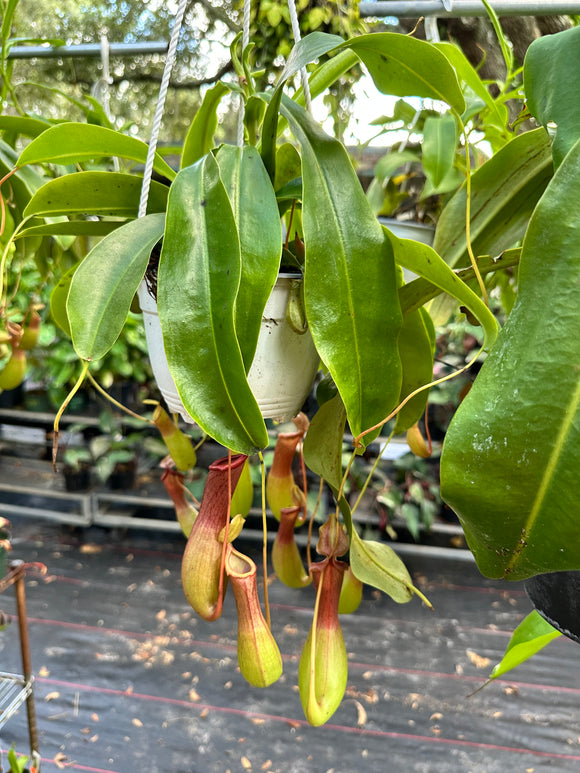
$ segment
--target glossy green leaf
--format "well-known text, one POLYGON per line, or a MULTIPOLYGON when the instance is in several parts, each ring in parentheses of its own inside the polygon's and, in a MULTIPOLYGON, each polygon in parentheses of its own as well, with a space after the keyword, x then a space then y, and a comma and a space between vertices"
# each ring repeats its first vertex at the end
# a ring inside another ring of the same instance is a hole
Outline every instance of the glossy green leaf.
POLYGON ((300 71, 304 67, 330 51, 330 50, 335 49, 345 42, 339 36, 321 32, 313 32, 305 36, 294 45, 289 55, 285 66, 279 78, 277 89, 291 77, 300 71))
MULTIPOLYGON (((512 140, 473 173, 471 181, 472 188, 471 205, 471 242, 475 255, 495 255, 516 245, 523 236, 531 214, 552 175, 551 148, 546 134, 542 128, 520 135, 512 140)), ((468 265, 469 261, 465 235, 466 189, 465 184, 452 198, 445 207, 438 222, 433 247, 451 267, 468 265)))
POLYGON ((580 543, 578 539, 577 504, 580 499, 580 380, 577 368, 580 361, 580 316, 578 312, 578 293, 580 285, 580 225, 574 208, 569 205, 580 197, 580 140, 561 164, 532 216, 521 253, 518 296, 508 320, 465 400, 461 403, 447 431, 441 462, 441 488, 444 499, 457 512, 481 572, 486 576, 522 579, 539 573, 580 569, 580 543))
POLYGON ((445 56, 431 43, 398 33, 383 32, 358 36, 341 44, 336 51, 347 47, 354 51, 366 66, 377 88, 383 93, 401 97, 412 96, 441 100, 447 103, 459 113, 463 112, 465 104, 455 71, 445 56))
POLYGON ((18 135, 23 135, 29 137, 35 137, 50 127, 50 123, 42 119, 24 116, 0 115, 0 131, 4 131, 18 135))
POLYGON ((561 634, 542 617, 537 611, 533 610, 517 627, 514 631, 501 661, 493 669, 489 678, 496 679, 518 666, 530 658, 561 634))
POLYGON ((454 273, 440 256, 430 246, 412 240, 396 238, 388 228, 383 227, 392 245, 396 262, 402 267, 428 280, 468 308, 480 322, 484 331, 484 347, 489 350, 495 342, 498 332, 498 324, 493 315, 477 295, 454 273))
MULTIPOLYGON (((309 87, 312 100, 324 92, 349 70, 359 63, 359 59, 354 52, 347 49, 341 51, 319 65, 314 70, 309 76, 309 87)), ((298 104, 305 105, 304 96, 302 86, 297 91, 293 98, 298 104)))
MULTIPOLYGON (((403 371, 402 383, 399 401, 400 402, 416 389, 421 387, 433 380, 433 360, 435 352, 435 329, 428 312, 424 309, 419 309, 409 314, 404 316, 398 343, 403 371)), ((406 403, 396 416, 395 434, 401 434, 415 424, 423 414, 430 390, 424 390, 406 403)))
MULTIPOLYGON (((142 182, 141 177, 121 173, 93 171, 95 172, 80 172, 55 178, 44 184, 33 196, 24 211, 24 216, 71 215, 81 214, 135 218, 138 213, 142 182)), ((169 187, 152 180, 148 202, 148 213, 165 212, 169 187)))
POLYGON ((351 430, 355 436, 383 420, 396 404, 400 392, 401 370, 397 340, 402 321, 397 292, 397 283, 392 249, 372 211, 344 147, 326 134, 301 107, 290 100, 284 100, 282 109, 301 145, 303 165, 303 221, 305 241, 305 304, 311 332, 317 349, 334 380, 345 405, 351 430))
POLYGON ((482 101, 487 108, 488 112, 485 117, 486 124, 491 122, 504 130, 507 138, 508 134, 507 126, 509 118, 507 108, 493 98, 486 85, 482 80, 459 46, 446 42, 440 42, 434 44, 448 59, 456 71, 459 80, 464 82, 482 101))
POLYGON ((124 221, 114 220, 72 220, 55 218, 51 218, 49 222, 35 225, 36 220, 30 221, 34 224, 20 230, 17 238, 48 235, 55 236, 90 236, 99 237, 107 235, 121 226, 124 221))
MULTIPOLYGON (((441 289, 427 279, 418 278, 399 288, 399 298, 402 310, 405 315, 419 308, 442 293, 441 289)), ((482 276, 504 269, 514 267, 519 264, 521 248, 515 248, 504 252, 496 259, 484 255, 478 259, 478 267, 482 276)), ((458 278, 465 282, 472 282, 475 278, 475 271, 471 268, 466 268, 455 272, 458 278)), ((450 299, 454 306, 456 302, 450 299)))
POLYGON ((423 132, 422 160, 423 168, 428 179, 434 188, 437 188, 452 169, 457 145, 457 129, 455 119, 448 113, 438 117, 428 116, 425 121, 423 132))
POLYGON ((67 300, 72 278, 80 263, 77 263, 64 273, 55 285, 50 296, 50 313, 53 320, 58 327, 70 338, 71 333, 66 306, 67 300))
POLYGON ((191 165, 204 156, 214 147, 214 135, 218 125, 217 112, 221 99, 229 90, 225 83, 219 82, 205 93, 202 103, 195 115, 185 138, 181 159, 181 168, 191 165))
POLYGON ((337 36, 321 32, 313 32, 300 40, 294 45, 285 67, 280 76, 273 94, 269 96, 269 103, 264 118, 262 129, 262 135, 261 154, 266 168, 272 180, 275 179, 279 111, 283 88, 287 80, 299 72, 302 68, 344 41, 337 36))
MULTIPOLYGON (((142 163, 146 162, 148 146, 140 140, 105 127, 87 124, 69 122, 56 125, 48 129, 33 140, 21 153, 18 160, 18 166, 43 163, 68 164, 83 162, 97 158, 117 156, 142 163)), ((154 167, 157 172, 171 180, 175 177, 175 171, 156 153, 154 167)))
MULTIPOLYGON (((44 184, 45 180, 37 171, 31 168, 24 168, 18 170, 5 181, 2 187, 2 192, 4 196, 10 200, 13 205, 21 215, 33 194, 44 184)), ((0 141, 0 173, 2 176, 12 170, 16 165, 17 155, 13 148, 1 139, 0 141)))
POLYGON ((74 347, 79 357, 89 361, 101 358, 107 353, 118 337, 125 323, 134 296, 146 270, 152 248, 163 235, 164 214, 152 214, 126 224, 101 240, 81 262, 72 279, 67 301, 67 313, 74 347))
POLYGON ((247 373, 254 356, 261 326, 263 310, 277 278, 282 250, 282 230, 276 197, 269 177, 257 149, 251 146, 239 147, 231 145, 223 145, 216 156, 222 181, 228 194, 239 234, 241 254, 241 276, 236 300, 235 329, 247 373))
POLYGON ((346 418, 346 413, 340 395, 335 395, 333 398, 323 403, 313 417, 304 442, 304 457, 307 467, 329 484, 336 494, 340 489, 342 477, 342 448, 346 418))
POLYGON ((546 127, 551 123, 557 124, 553 144, 554 163, 557 168, 580 135, 580 105, 577 95, 577 87, 580 77, 580 27, 573 27, 554 35, 547 35, 534 41, 527 51, 524 63, 524 83, 528 110, 546 127))
POLYGON ((391 547, 384 542, 362 539, 352 530, 349 557, 352 570, 355 576, 361 581, 386 593, 397 603, 407 603, 417 591, 413 584, 408 571, 403 562, 391 547))
POLYGON ((241 270, 240 245, 233 212, 214 157, 209 154, 194 164, 180 171, 170 190, 166 227, 158 274, 158 306, 168 363, 181 398, 188 412, 210 436, 235 452, 248 453, 268 445, 267 433, 259 408, 247 382, 242 356, 235 332, 234 311, 241 270))

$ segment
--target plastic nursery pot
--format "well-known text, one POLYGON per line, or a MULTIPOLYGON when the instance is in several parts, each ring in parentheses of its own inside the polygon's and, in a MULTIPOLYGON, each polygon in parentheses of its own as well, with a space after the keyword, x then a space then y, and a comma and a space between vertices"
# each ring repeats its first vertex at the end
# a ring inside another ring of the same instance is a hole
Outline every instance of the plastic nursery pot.
POLYGON ((530 600, 541 616, 560 632, 580 644, 580 571, 564 571, 537 575, 525 581, 525 590, 530 600))
MULTIPOLYGON (((248 375, 248 381, 264 417, 285 421, 293 418, 300 410, 309 392, 319 365, 319 357, 309 331, 299 333, 288 323, 286 314, 292 283, 297 281, 294 275, 280 274, 264 310, 261 330, 254 359, 248 375)), ((139 301, 142 309, 149 355, 156 382, 171 413, 179 413, 186 422, 194 423, 182 404, 168 367, 156 302, 151 296, 146 285, 143 281, 139 289, 139 301)))
POLYGON ((73 468, 66 465, 64 466, 62 471, 64 480, 65 490, 70 493, 76 493, 86 491, 91 487, 91 470, 89 465, 80 464, 79 468, 73 468))
POLYGON ((117 462, 108 480, 109 488, 114 491, 121 491, 131 489, 135 487, 137 475, 137 460, 133 459, 128 462, 117 462))

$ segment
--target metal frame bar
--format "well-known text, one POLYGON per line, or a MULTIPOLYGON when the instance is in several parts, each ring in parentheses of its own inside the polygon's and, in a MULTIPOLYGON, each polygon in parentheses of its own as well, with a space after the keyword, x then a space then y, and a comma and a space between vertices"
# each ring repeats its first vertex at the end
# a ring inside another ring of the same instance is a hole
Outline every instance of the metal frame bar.
MULTIPOLYGON (((486 16, 487 12, 482 0, 379 0, 375 2, 360 2, 358 8, 361 17, 377 17, 414 18, 422 16, 451 17, 486 16)), ((580 16, 580 2, 573 0, 493 0, 490 4, 498 16, 514 15, 529 15, 534 16, 575 14, 580 16)))
MULTIPOLYGON (((57 46, 13 46, 8 55, 9 59, 54 58, 71 57, 89 57, 100 58, 102 53, 102 45, 98 44, 84 44, 57 46)), ((153 41, 133 44, 129 43, 109 43, 109 56, 129 57, 141 54, 166 54, 169 44, 165 41, 153 41)))

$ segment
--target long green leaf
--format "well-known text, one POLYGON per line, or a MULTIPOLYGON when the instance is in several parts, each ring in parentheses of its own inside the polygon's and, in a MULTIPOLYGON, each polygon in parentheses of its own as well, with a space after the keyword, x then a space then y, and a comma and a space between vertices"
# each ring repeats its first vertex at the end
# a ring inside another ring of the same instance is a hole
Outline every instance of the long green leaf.
POLYGON ((422 158, 423 168, 428 179, 434 188, 438 187, 452 168, 457 144, 457 130, 454 117, 449 114, 444 114, 438 117, 430 116, 425 120, 423 135, 423 149, 422 158))
POLYGON ((222 98, 229 90, 225 84, 219 82, 210 89, 205 94, 201 105, 194 117, 185 139, 181 159, 181 168, 191 165, 204 156, 214 147, 214 135, 218 125, 217 110, 222 98))
POLYGON ((580 198, 580 140, 561 164, 534 212, 524 241, 520 263, 518 297, 509 318, 466 399, 461 404, 446 435, 441 464, 442 495, 459 516, 481 572, 487 576, 521 579, 538 573, 580 569, 580 547, 576 515, 580 492, 580 380, 577 368, 580 361, 580 317, 577 306, 580 295, 580 224, 571 203, 580 198))
POLYGON ((37 136, 50 127, 50 123, 42 119, 28 116, 22 116, 2 115, 0 118, 0 131, 5 131, 9 133, 31 137, 37 136))
POLYGON ((428 280, 460 302, 468 308, 480 322, 484 331, 484 345, 487 350, 491 349, 498 335, 498 325, 496 319, 479 297, 454 273, 440 256, 430 246, 412 240, 396 238, 384 225, 385 231, 392 245, 396 262, 402 267, 428 280))
POLYGON ((348 47, 356 53, 366 66, 377 88, 383 93, 401 97, 412 96, 441 100, 447 103, 459 113, 464 112, 465 102, 454 69, 445 56, 433 44, 403 34, 386 32, 362 35, 346 41, 337 47, 336 51, 348 47))
POLYGON ((282 235, 280 217, 273 187, 257 149, 251 146, 239 147, 224 145, 219 150, 216 156, 222 180, 229 196, 238 230, 241 250, 241 275, 236 301, 235 328, 246 370, 249 371, 255 352, 261 325, 263 311, 278 274, 282 247, 282 235))
POLYGON ((321 405, 312 420, 304 442, 304 458, 308 468, 320 477, 324 479, 337 495, 340 488, 342 477, 342 449, 346 419, 346 412, 339 394, 321 405))
POLYGON ((543 618, 537 611, 533 610, 517 627, 514 631, 501 661, 493 669, 489 677, 491 679, 496 679, 518 666, 530 658, 561 634, 543 618))
MULTIPOLYGON (((471 181, 472 190, 471 203, 471 242, 475 255, 495 255, 516 245, 523 235, 532 212, 552 174, 551 148, 546 134, 541 128, 521 135, 512 140, 473 173, 471 181)), ((469 261, 466 240, 465 216, 466 208, 466 189, 465 184, 453 197, 445 207, 438 222, 433 247, 451 267, 468 265, 469 261)))
POLYGON ((118 337, 124 325, 134 296, 146 270, 152 248, 163 235, 164 214, 152 214, 126 224, 101 240, 80 264, 72 279, 67 301, 67 311, 73 343, 78 356, 89 361, 101 358, 107 353, 118 337))
POLYGON ((363 582, 379 589, 387 594, 397 603, 407 603, 416 594, 426 601, 425 597, 414 587, 408 571, 404 563, 390 546, 385 543, 360 538, 353 529, 351 535, 350 550, 349 555, 351 568, 356 577, 363 582))
POLYGON ((484 103, 488 110, 484 120, 486 124, 491 123, 500 128, 507 138, 509 136, 507 128, 508 120, 508 112, 506 107, 493 98, 486 85, 482 80, 461 49, 457 45, 447 42, 440 42, 434 44, 446 57, 454 67, 458 76, 484 103))
MULTIPOLYGON (((399 290, 399 299, 404 316, 421 307, 441 294, 441 289, 427 279, 418 278, 402 286, 399 290)), ((504 269, 514 267, 519 264, 521 248, 514 248, 503 253, 495 259, 485 255, 478 259, 478 268, 482 276, 504 269)), ((454 272, 464 282, 470 282, 475 279, 475 272, 471 267, 454 272)))
MULTIPOLYGON (((111 172, 78 172, 51 180, 43 185, 33 196, 24 211, 24 216, 71 215, 83 214, 132 218, 137 217, 142 183, 142 178, 133 175, 111 172)), ((148 213, 165 212, 169 187, 152 180, 148 202, 148 213)))
POLYGON ((303 219, 306 251, 305 260, 305 303, 312 336, 319 354, 331 373, 345 405, 351 430, 356 435, 380 422, 397 404, 401 383, 401 369, 397 341, 402 321, 397 292, 397 283, 392 249, 370 207, 343 146, 325 134, 302 108, 290 100, 284 100, 283 111, 302 147, 303 219))
POLYGON ((247 453, 268 446, 268 436, 259 408, 248 384, 243 361, 235 330, 234 310, 240 277, 240 245, 233 212, 214 157, 210 154, 180 171, 170 190, 166 227, 158 274, 158 306, 168 364, 185 408, 208 434, 233 451, 247 453))
MULTIPOLYGON (((68 122, 51 127, 34 139, 20 154, 17 165, 22 166, 29 164, 51 163, 64 165, 86 161, 97 158, 118 156, 142 163, 146 161, 148 149, 146 144, 138 139, 104 127, 88 124, 68 122)), ((154 169, 171 180, 175 177, 175 172, 157 153, 154 162, 154 169)))
MULTIPOLYGON (((428 312, 424 309, 419 309, 409 314, 404 316, 398 343, 403 370, 402 385, 399 399, 399 403, 415 390, 432 381, 433 377, 433 360, 435 352, 435 329, 428 312)), ((395 426, 395 434, 402 434, 419 420, 424 411, 428 396, 430 390, 424 390, 408 401, 397 414, 395 426)))
POLYGON ((524 63, 524 82, 528 109, 546 128, 551 122, 557 126, 553 144, 555 166, 559 165, 566 154, 580 136, 580 105, 577 95, 577 87, 580 77, 580 27, 574 27, 559 33, 539 38, 532 43, 527 51, 524 63))
POLYGON ((100 237, 111 233, 122 225, 124 221, 114 220, 74 220, 70 221, 65 219, 51 218, 50 221, 39 225, 33 220, 31 225, 20 230, 17 236, 18 239, 24 237, 49 235, 54 236, 89 236, 100 237))

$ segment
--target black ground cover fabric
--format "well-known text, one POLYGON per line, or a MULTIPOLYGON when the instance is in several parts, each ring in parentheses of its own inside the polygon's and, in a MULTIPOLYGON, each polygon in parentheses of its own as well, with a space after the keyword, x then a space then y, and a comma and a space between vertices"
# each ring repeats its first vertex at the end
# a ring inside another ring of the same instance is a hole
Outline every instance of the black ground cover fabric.
MULTIPOLYGON (((50 773, 63 769, 109 773, 242 773, 249 771, 271 773, 408 773, 531 773, 580 770, 580 648, 562 636, 526 664, 469 698, 504 652, 511 632, 531 608, 521 585, 483 580, 472 562, 438 558, 419 548, 405 557, 415 582, 434 604, 433 613, 416 600, 402 606, 370 589, 356 614, 341 619, 350 663, 346 700, 327 725, 314 730, 304 721, 297 689, 298 658, 310 626, 314 596, 311 588, 293 592, 274 580, 270 586, 273 628, 284 659, 284 675, 277 684, 263 691, 246 685, 236 668, 236 610, 229 594, 222 619, 210 624, 197 619, 188 607, 180 585, 180 558, 185 542, 178 536, 150 532, 79 529, 22 517, 13 519, 13 557, 47 565, 46 576, 29 575, 26 586, 35 693, 43 771, 50 773)), ((0 748, 26 751, 28 742, 24 709, 0 730, 0 748)), ((0 671, 20 671, 16 624, 0 634, 0 671)), ((12 590, 0 597, 0 610, 15 612, 12 590)), ((255 545, 241 545, 260 562, 255 545)))

